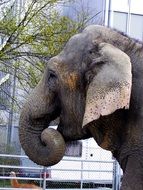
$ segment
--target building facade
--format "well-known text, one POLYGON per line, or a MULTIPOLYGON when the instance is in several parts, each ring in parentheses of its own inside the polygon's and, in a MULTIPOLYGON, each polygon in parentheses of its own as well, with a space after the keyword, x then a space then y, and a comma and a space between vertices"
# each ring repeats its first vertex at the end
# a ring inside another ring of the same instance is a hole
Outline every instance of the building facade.
POLYGON ((142 6, 143 8, 143 1, 141 0, 135 1, 137 0, 119 0, 121 1, 115 0, 106 0, 106 5, 107 9, 106 10, 107 14, 106 18, 106 22, 105 24, 112 28, 114 28, 125 33, 134 38, 142 41, 143 39, 143 11, 142 6))

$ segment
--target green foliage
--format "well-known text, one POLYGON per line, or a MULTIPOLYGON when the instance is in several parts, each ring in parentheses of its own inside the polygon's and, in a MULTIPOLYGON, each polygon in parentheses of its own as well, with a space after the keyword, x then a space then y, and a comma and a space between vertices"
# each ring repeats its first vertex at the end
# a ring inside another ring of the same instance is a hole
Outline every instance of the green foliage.
POLYGON ((8 36, 12 34, 10 33, 13 33, 17 28, 16 22, 16 18, 13 16, 11 8, 7 8, 3 10, 3 16, 0 21, 0 28, 1 34, 5 35, 3 36, 8 36))
POLYGON ((63 16, 62 18, 56 11, 53 11, 48 19, 46 18, 40 19, 39 24, 37 29, 36 29, 37 23, 37 19, 35 23, 35 21, 33 21, 33 25, 35 29, 38 30, 37 38, 32 45, 33 50, 36 52, 41 52, 39 53, 50 57, 56 55, 62 49, 64 45, 71 36, 77 32, 77 23, 74 22, 68 18, 63 16))
POLYGON ((3 9, 3 17, 0 18, 0 33, 4 42, 0 49, 0 71, 7 72, 7 68, 12 76, 16 68, 16 73, 17 81, 19 81, 20 87, 28 92, 28 88, 33 88, 37 84, 40 79, 48 59, 58 54, 62 49, 65 44, 71 36, 78 32, 81 27, 83 27, 84 20, 76 22, 65 16, 61 16, 57 9, 58 2, 62 3, 66 3, 66 0, 34 0, 30 1, 26 0, 25 3, 25 7, 17 8, 16 1, 9 7, 8 5, 6 9, 3 9))

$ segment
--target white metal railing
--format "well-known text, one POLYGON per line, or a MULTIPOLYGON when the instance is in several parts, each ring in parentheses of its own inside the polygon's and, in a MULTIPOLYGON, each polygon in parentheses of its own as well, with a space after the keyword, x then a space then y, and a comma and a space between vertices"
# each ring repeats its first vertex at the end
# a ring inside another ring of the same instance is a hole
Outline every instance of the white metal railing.
MULTIPOLYGON (((113 174, 113 169, 107 169, 101 170, 93 168, 84 168, 84 165, 85 163, 94 164, 96 163, 105 164, 105 163, 113 165, 114 161, 97 161, 78 159, 73 159, 69 158, 71 159, 63 159, 62 161, 70 163, 68 164, 70 165, 72 161, 73 163, 76 162, 80 163, 81 168, 60 168, 59 169, 58 164, 56 166, 47 168, 46 167, 36 166, 38 167, 24 166, 18 165, 20 166, 14 165, 5 165, 1 163, 0 164, 0 168, 7 169, 22 169, 35 171, 40 172, 42 171, 43 172, 43 176, 39 177, 16 177, 11 177, 7 175, 2 176, 1 174, 0 177, 0 181, 5 180, 15 179, 24 180, 34 180, 41 181, 43 185, 42 186, 43 190, 46 190, 46 183, 47 181, 58 182, 76 182, 80 183, 80 189, 84 188, 83 187, 83 183, 89 183, 91 182, 96 184, 97 183, 102 184, 103 183, 109 184, 113 184, 113 180, 98 180, 87 178, 85 177, 85 173, 87 173, 89 174, 93 172, 96 173, 108 173, 113 174), (60 178, 48 176, 48 179, 46 175, 48 170, 48 173, 50 170, 50 173, 55 171, 58 172, 58 171, 62 173, 63 172, 74 172, 76 177, 76 171, 79 175, 80 173, 80 180, 79 178, 75 179, 69 179, 58 177, 60 178)), ((28 158, 27 156, 19 155, 1 154, 0 153, 0 158, 23 158, 28 158)), ((0 187, 0 190, 7 189, 14 189, 16 188, 4 187, 0 187)))

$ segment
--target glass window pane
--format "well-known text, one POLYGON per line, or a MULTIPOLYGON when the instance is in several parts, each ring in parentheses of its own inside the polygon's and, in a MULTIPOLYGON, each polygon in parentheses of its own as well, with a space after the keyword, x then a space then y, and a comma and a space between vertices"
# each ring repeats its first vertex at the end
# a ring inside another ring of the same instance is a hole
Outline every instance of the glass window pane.
POLYGON ((126 32, 126 28, 127 18, 127 13, 114 12, 113 27, 118 30, 124 32, 126 32))
POLYGON ((143 40, 143 16, 142 15, 138 15, 132 14, 131 17, 130 33, 130 36, 137 39, 142 40, 143 40))

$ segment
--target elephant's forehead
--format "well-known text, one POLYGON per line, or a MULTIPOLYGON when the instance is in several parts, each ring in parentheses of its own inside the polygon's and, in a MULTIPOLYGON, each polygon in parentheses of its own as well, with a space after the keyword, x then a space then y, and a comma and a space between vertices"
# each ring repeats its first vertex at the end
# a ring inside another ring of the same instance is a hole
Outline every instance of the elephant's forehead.
POLYGON ((81 34, 77 34, 72 37, 68 42, 65 47, 63 51, 66 55, 70 57, 71 55, 72 57, 72 53, 74 55, 78 55, 82 54, 87 47, 90 42, 91 44, 91 36, 87 33, 79 33, 81 34))
POLYGON ((70 39, 66 45, 64 49, 64 50, 66 53, 71 52, 69 53, 74 52, 75 52, 79 54, 81 50, 82 53, 84 49, 87 49, 90 44, 95 40, 101 38, 102 35, 102 38, 109 38, 111 31, 110 29, 102 26, 96 25, 91 25, 87 27, 81 32, 82 33, 77 34, 70 38, 70 39))
MULTIPOLYGON (((69 70, 70 64, 71 66, 76 68, 76 66, 78 67, 81 63, 83 57, 86 52, 92 45, 94 43, 95 35, 93 36, 90 31, 86 31, 75 35, 69 39, 69 40, 65 46, 63 50, 63 51, 60 52, 60 54, 53 58, 52 58, 50 62, 52 62, 53 66, 51 67, 59 67, 58 70, 61 67, 65 67, 63 69, 67 67, 68 67, 69 70)), ((96 38, 99 35, 98 32, 96 38)))

